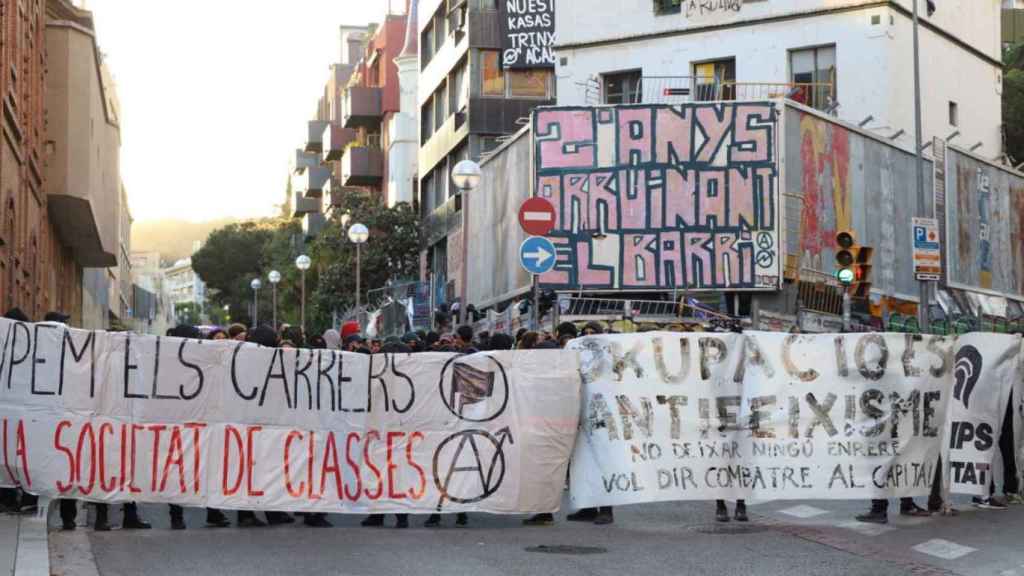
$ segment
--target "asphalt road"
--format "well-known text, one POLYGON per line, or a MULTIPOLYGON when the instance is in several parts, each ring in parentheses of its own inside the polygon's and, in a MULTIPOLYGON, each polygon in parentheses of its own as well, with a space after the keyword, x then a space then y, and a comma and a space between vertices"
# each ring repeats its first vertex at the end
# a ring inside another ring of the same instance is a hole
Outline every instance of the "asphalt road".
POLYGON ((751 505, 752 523, 713 523, 713 504, 703 502, 634 506, 617 510, 615 525, 605 527, 565 522, 563 513, 552 527, 523 527, 519 518, 473 514, 468 528, 453 527, 454 517, 446 517, 446 527, 432 530, 420 527, 425 517, 413 517, 410 530, 359 528, 359 516, 331 516, 335 528, 315 529, 297 525, 257 529, 205 529, 203 510, 187 510, 188 531, 170 531, 165 506, 144 506, 143 515, 154 524, 154 530, 98 533, 82 527, 72 533, 51 532, 51 573, 87 576, 213 574, 221 575, 292 574, 377 575, 533 575, 560 576, 593 575, 624 576, 685 574, 702 575, 837 575, 944 574, 1024 576, 1024 506, 1004 511, 982 511, 960 502, 961 515, 955 518, 908 519, 892 515, 889 526, 860 525, 851 520, 865 505, 856 502, 834 501, 826 502, 770 502, 751 505), (586 548, 555 553, 528 551, 537 546, 586 548))

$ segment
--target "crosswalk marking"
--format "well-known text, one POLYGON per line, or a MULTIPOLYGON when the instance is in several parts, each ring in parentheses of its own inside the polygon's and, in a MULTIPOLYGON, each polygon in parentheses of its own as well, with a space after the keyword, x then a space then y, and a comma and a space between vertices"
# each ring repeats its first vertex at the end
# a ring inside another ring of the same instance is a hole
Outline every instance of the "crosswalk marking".
POLYGON ((807 505, 800 505, 778 511, 787 515, 803 519, 806 519, 828 514, 829 511, 811 506, 807 505))
POLYGON ((933 539, 912 547, 912 549, 918 552, 947 560, 954 560, 960 558, 976 551, 976 549, 966 546, 960 545, 950 541, 941 539, 933 539))

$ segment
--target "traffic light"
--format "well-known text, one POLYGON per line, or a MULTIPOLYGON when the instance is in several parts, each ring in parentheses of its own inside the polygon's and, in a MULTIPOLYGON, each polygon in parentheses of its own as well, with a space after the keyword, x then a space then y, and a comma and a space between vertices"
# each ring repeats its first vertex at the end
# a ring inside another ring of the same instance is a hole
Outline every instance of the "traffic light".
POLYGON ((835 238, 835 261, 836 267, 835 278, 844 286, 849 286, 856 280, 853 266, 856 262, 855 245, 855 237, 851 231, 843 230, 836 233, 835 238))
POLYGON ((855 278, 854 284, 852 286, 853 297, 863 299, 869 298, 872 284, 872 262, 874 249, 871 247, 862 247, 856 249, 856 257, 853 269, 855 278))

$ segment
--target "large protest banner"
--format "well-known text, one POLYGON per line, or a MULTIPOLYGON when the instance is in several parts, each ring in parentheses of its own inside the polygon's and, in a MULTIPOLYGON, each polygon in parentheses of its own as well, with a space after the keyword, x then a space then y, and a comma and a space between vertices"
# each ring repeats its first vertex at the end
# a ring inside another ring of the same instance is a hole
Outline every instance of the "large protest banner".
POLYGON ((505 514, 557 510, 578 422, 579 390, 577 354, 558 351, 517 351, 460 356, 440 353, 363 355, 316 350, 270 349, 254 345, 72 330, 58 324, 26 324, 0 319, 0 440, 3 444, 0 483, 43 495, 102 501, 130 500, 242 509, 342 512, 482 511, 505 514))
MULTIPOLYGON (((1019 392, 1021 337, 1016 335, 992 334, 969 334, 958 337, 953 362, 953 383, 946 426, 946 447, 948 452, 949 486, 951 492, 987 497, 994 472, 1002 475, 1002 470, 994 471, 992 466, 995 458, 1002 458, 998 445, 1005 417, 1009 415, 1012 422, 1013 412, 1006 413, 1012 391, 1019 392)), ((1020 445, 1014 437, 1014 446, 1020 445)))
POLYGON ((580 436, 573 456, 571 495, 575 507, 688 499, 842 499, 928 495, 940 452, 952 380, 954 338, 900 334, 804 335, 750 332, 744 334, 662 333, 592 337, 574 340, 570 347, 579 350, 584 388, 580 436))

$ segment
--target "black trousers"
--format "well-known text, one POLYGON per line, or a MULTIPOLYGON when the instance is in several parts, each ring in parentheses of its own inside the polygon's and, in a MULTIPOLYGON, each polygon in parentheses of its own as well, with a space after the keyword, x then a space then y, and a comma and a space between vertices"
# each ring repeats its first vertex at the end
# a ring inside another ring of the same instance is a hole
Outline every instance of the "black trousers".
MULTIPOLYGON (((1019 493, 1020 489, 1018 480, 1014 442, 1013 417, 1014 407, 1013 396, 1011 392, 1001 428, 998 445, 1003 462, 1004 490, 1005 494, 1019 493)), ((990 490, 995 491, 994 482, 990 484, 990 490)))

